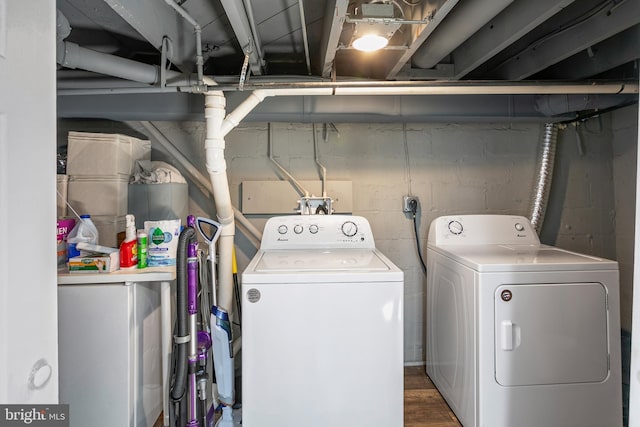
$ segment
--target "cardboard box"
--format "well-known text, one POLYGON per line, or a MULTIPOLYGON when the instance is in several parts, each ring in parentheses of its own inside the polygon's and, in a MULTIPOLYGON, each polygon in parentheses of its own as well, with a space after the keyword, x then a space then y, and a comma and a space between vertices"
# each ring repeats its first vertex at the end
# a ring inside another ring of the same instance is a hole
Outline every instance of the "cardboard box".
POLYGON ((63 217, 67 216, 67 207, 66 202, 68 198, 68 176, 59 174, 57 176, 57 192, 56 196, 57 204, 57 217, 63 217))
POLYGON ((57 221, 56 233, 57 235, 57 263, 59 267, 66 265, 67 261, 67 237, 68 235, 74 227, 76 222, 74 218, 58 218, 57 221))
POLYGON ((67 174, 75 176, 101 176, 114 178, 127 179, 134 173, 136 160, 150 160, 151 150, 151 143, 147 140, 142 140, 128 135, 80 132, 71 131, 68 135, 68 147, 67 174))
POLYGON ((119 269, 119 253, 114 252, 106 255, 90 255, 75 257, 69 259, 69 273, 107 273, 115 271, 119 269))
POLYGON ((78 243, 76 247, 81 250, 81 256, 70 258, 68 264, 70 273, 107 273, 115 271, 119 269, 119 249, 111 248, 85 243, 78 243))
POLYGON ((117 178, 74 176, 70 176, 68 184, 68 198, 69 202, 79 214, 89 214, 92 216, 119 216, 127 214, 128 184, 128 178, 124 179, 117 178))

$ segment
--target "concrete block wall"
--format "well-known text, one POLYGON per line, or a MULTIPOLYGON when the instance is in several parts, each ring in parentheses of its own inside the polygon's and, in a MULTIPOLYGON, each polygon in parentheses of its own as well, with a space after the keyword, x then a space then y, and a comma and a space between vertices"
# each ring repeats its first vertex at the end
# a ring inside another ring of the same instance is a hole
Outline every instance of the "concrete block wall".
MULTIPOLYGON (((378 248, 405 271, 405 362, 420 363, 424 360, 424 296, 425 280, 418 259, 412 221, 401 209, 403 195, 412 194, 420 198, 419 226, 420 246, 424 253, 429 224, 437 216, 455 213, 484 213, 527 214, 542 126, 538 124, 337 124, 338 133, 330 129, 326 141, 318 128, 319 158, 328 171, 328 179, 353 181, 354 214, 365 216, 371 223, 378 248)), ((268 157, 268 124, 242 124, 226 137, 229 180, 234 203, 239 204, 242 181, 280 179, 268 157)), ((273 156, 299 180, 319 179, 313 156, 313 141, 312 126, 308 124, 273 123, 273 156)), ((188 135, 202 134, 190 126, 198 128, 202 125, 197 123, 189 125, 181 124, 182 130, 173 129, 171 124, 158 124, 166 134, 176 141, 186 141, 184 128, 189 128, 188 135)), ((239 247, 239 268, 243 269, 256 251, 250 244, 239 247)), ((262 227, 267 218, 251 217, 256 226, 262 227)), ((202 156, 193 158, 198 166, 204 166, 202 156)), ((195 154, 202 146, 202 141, 192 141, 197 147, 195 154)), ((292 211, 297 201, 292 200, 290 207, 292 211)), ((184 147, 186 153, 193 147, 184 147)))
MULTIPOLYGON (((378 248, 405 272, 405 363, 418 364, 424 360, 424 297, 425 281, 417 254, 412 221, 402 210, 402 197, 407 194, 416 195, 421 202, 418 214, 420 246, 424 254, 429 224, 437 216, 450 214, 493 213, 527 215, 543 125, 534 123, 513 123, 400 124, 336 124, 338 133, 330 127, 326 141, 322 136, 322 125, 318 125, 318 145, 320 162, 327 168, 328 180, 352 180, 354 214, 366 217, 371 223, 378 248)), ((555 177, 559 184, 553 189, 542 238, 544 242, 573 250, 615 259, 613 174, 612 165, 611 132, 590 127, 590 133, 583 138, 583 155, 576 147, 572 128, 560 132, 555 177)), ((232 199, 239 208, 241 182, 248 180, 276 180, 280 178, 268 157, 268 123, 245 123, 226 136, 226 154, 232 199)), ((314 160, 312 124, 273 123, 273 155, 298 180, 320 180, 314 160)), ((204 124, 200 122, 154 122, 204 173, 204 124)), ((212 202, 190 185, 191 213, 213 217, 212 202)), ((237 227, 238 264, 241 272, 257 250, 237 227)), ((172 161, 154 144, 154 160, 172 161)), ((248 218, 260 229, 266 221, 266 217, 254 216, 248 218)), ((292 214, 297 201, 291 200, 292 214)), ((143 131, 140 127, 130 124, 134 130, 143 131)))
POLYGON ((638 135, 638 105, 615 111, 610 116, 613 157, 612 161, 614 185, 615 213, 615 241, 616 259, 619 263, 621 292, 621 325, 624 330, 631 331, 631 322, 633 278, 635 219, 636 170, 638 135))
POLYGON ((613 186, 612 153, 612 134, 610 128, 610 116, 591 119, 576 126, 571 125, 560 132, 550 202, 541 236, 542 242, 580 252, 607 258, 615 259, 615 246, 614 229, 615 207, 613 186))

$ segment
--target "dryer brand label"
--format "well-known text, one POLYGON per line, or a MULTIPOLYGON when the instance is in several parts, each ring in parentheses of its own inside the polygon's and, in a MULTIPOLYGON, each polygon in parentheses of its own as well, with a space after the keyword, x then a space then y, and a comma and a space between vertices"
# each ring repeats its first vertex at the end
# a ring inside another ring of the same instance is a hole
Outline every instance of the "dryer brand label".
POLYGON ((258 302, 260 300, 261 296, 260 292, 258 289, 252 288, 247 291, 247 298, 249 302, 254 303, 258 302))

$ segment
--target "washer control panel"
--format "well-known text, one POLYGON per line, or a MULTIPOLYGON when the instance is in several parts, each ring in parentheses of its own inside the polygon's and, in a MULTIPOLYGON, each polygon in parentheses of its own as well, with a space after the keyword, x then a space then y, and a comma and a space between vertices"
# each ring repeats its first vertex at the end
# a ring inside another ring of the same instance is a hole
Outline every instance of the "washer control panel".
POLYGON ((428 243, 434 245, 479 245, 496 244, 539 245, 540 241, 529 220, 523 216, 501 215, 461 215, 457 216, 445 216, 437 218, 431 223, 428 239, 428 243))
POLYGON ((260 249, 286 249, 327 248, 376 248, 369 222, 363 217, 346 215, 292 215, 269 218, 265 226, 260 249))

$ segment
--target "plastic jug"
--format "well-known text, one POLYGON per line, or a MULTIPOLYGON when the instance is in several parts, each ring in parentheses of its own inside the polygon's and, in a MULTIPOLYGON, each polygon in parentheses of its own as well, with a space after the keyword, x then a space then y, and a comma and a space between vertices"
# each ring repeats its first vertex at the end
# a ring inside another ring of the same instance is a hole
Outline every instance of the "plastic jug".
POLYGON ((76 243, 84 242, 96 245, 98 244, 98 231, 95 225, 90 218, 90 215, 81 215, 79 220, 67 237, 67 246, 68 258, 80 256, 80 252, 76 247, 76 243))

